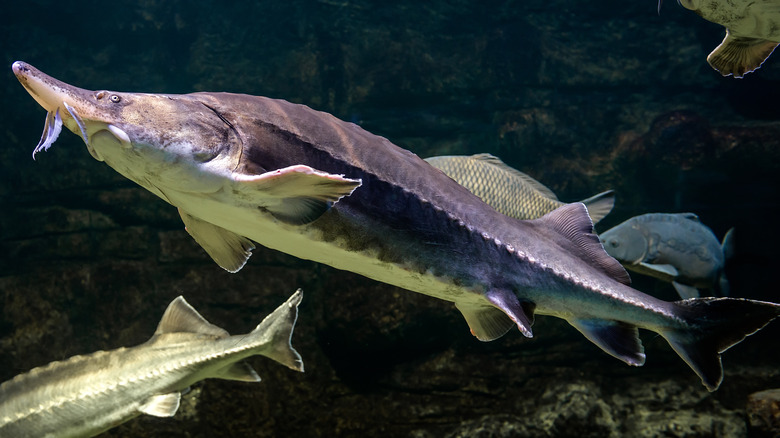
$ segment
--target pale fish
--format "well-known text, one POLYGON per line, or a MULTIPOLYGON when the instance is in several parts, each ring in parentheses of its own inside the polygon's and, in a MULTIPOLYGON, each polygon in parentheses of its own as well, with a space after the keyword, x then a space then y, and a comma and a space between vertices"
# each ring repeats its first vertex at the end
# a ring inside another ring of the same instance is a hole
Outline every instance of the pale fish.
POLYGON ((631 218, 601 234, 600 238, 607 252, 630 270, 671 282, 682 298, 691 298, 700 296, 699 289, 708 289, 723 295, 729 295, 729 285, 724 270, 725 261, 733 252, 733 228, 725 234, 722 244, 710 229, 702 223, 694 213, 663 214, 659 213, 650 213, 631 218))
MULTIPOLYGON (((522 220, 538 218, 564 205, 550 189, 528 175, 507 165, 497 157, 489 154, 479 154, 470 156, 438 156, 426 158, 425 161, 443 172, 501 213, 522 220)), ((608 190, 581 201, 586 207, 593 222, 597 223, 611 211, 614 205, 614 191, 608 190)))
POLYGON ((299 290, 248 334, 231 336, 224 330, 208 322, 180 296, 170 303, 151 339, 145 343, 134 347, 98 352, 48 364, 20 375, 0 385, 0 437, 27 438, 52 437, 91 437, 142 414, 171 418, 178 410, 182 393, 195 383, 208 378, 215 378, 259 383, 260 378, 251 366, 242 360, 255 355, 266 356, 296 371, 304 371, 301 357, 291 345, 291 336, 297 317, 297 309, 303 293, 299 290))
POLYGON ((659 333, 699 376, 708 390, 716 390, 723 377, 719 354, 780 315, 779 304, 726 298, 665 302, 632 289, 625 269, 603 250, 583 203, 568 204, 534 221, 523 221, 503 215, 422 159, 382 138, 326 113, 281 100, 231 93, 197 93, 182 95, 89 91, 60 82, 23 62, 15 62, 12 69, 25 88, 49 113, 59 114, 62 125, 83 138, 91 155, 178 208, 188 232, 222 268, 238 272, 250 256, 253 242, 305 259, 316 261, 406 289, 453 302, 477 338, 486 341, 500 337, 514 326, 529 338, 536 313, 563 318, 604 351, 630 365, 641 366, 646 359, 637 328, 659 333))
POLYGON ((708 55, 707 60, 712 67, 724 76, 732 75, 738 78, 759 68, 770 55, 780 42, 780 1, 776 0, 678 0, 682 6, 695 12, 703 18, 711 22, 725 26, 726 34, 722 42, 708 55))

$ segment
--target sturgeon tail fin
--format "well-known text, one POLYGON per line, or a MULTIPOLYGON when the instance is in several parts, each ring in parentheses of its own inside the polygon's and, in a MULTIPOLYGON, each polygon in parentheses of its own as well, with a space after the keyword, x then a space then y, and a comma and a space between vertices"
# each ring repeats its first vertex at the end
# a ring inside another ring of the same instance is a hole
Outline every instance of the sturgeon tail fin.
POLYGON ((710 391, 716 391, 724 378, 720 354, 740 342, 746 337, 756 332, 780 315, 780 304, 735 298, 696 298, 674 302, 677 315, 686 322, 684 327, 658 331, 678 354, 696 373, 701 379, 704 386, 710 391))
POLYGON ((260 336, 266 347, 259 353, 296 371, 304 372, 302 357, 292 346, 291 341, 292 334, 297 318, 298 308, 303 296, 302 290, 298 289, 290 298, 262 321, 248 336, 260 336))

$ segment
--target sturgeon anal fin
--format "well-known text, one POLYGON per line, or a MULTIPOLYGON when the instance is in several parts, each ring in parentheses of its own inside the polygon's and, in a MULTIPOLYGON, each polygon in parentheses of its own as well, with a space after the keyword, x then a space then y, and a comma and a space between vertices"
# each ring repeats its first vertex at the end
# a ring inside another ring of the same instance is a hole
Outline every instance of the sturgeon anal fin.
POLYGON ((700 296, 699 290, 697 288, 674 281, 673 280, 672 284, 676 290, 679 295, 682 299, 697 298, 700 296))
POLYGON ((177 411, 180 404, 181 394, 179 391, 167 394, 155 395, 146 400, 139 408, 139 411, 146 414, 159 417, 172 417, 177 411))
POLYGON ((630 285, 631 281, 629 276, 624 267, 607 253, 598 237, 593 231, 593 224, 587 212, 585 205, 581 203, 571 203, 560 207, 539 219, 534 220, 569 240, 574 244, 572 249, 576 251, 581 259, 618 281, 626 285, 630 285))
POLYGON ((712 67, 724 76, 733 75, 737 78, 743 77, 747 73, 751 72, 759 68, 762 64, 771 54, 778 44, 777 42, 756 38, 732 36, 728 28, 723 41, 708 55, 707 60, 712 67))
POLYGON ((158 335, 168 333, 192 333, 205 334, 220 338, 224 338, 230 335, 227 331, 210 323, 201 315, 180 295, 170 303, 163 315, 154 335, 158 335))
POLYGON ((316 219, 326 211, 332 203, 336 202, 341 198, 349 195, 361 184, 360 180, 346 178, 342 175, 329 174, 304 165, 296 165, 257 175, 234 174, 234 193, 245 201, 271 213, 278 220, 295 225, 305 224, 316 219))
POLYGON ((219 266, 232 273, 239 271, 245 264, 251 255, 251 251, 255 246, 249 239, 205 221, 198 219, 179 209, 180 215, 185 225, 185 229, 219 266))
POLYGON ((502 289, 497 290, 491 290, 486 293, 486 298, 493 304, 501 310, 514 322, 525 337, 533 338, 531 327, 534 321, 534 314, 535 304, 527 302, 520 302, 515 294, 509 291, 502 289))
POLYGON ((643 346, 639 338, 637 327, 620 322, 600 319, 576 319, 567 321, 588 339, 607 353, 618 359, 632 366, 642 366, 645 361, 645 356, 643 346))
POLYGON ((500 337, 510 330, 515 323, 503 311, 491 306, 481 306, 465 305, 456 303, 456 308, 461 312, 470 328, 472 334, 481 341, 491 341, 500 337))
POLYGON ((241 361, 232 364, 218 371, 215 377, 226 380, 231 380, 247 382, 260 382, 261 379, 254 369, 246 362, 241 361))

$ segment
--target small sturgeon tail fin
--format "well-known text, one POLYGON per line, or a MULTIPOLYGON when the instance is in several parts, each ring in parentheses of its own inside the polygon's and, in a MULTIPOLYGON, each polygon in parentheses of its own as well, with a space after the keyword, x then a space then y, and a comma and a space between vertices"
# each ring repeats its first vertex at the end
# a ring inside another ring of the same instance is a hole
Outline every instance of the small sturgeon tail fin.
POLYGON ((292 333, 297 319, 298 308, 303 296, 302 290, 298 289, 290 298, 262 321, 248 336, 264 336, 266 348, 260 354, 270 358, 296 371, 304 371, 303 362, 299 353, 292 347, 291 342, 292 333))
POLYGON ((780 305, 772 303, 735 298, 698 298, 674 302, 677 315, 687 322, 687 326, 683 328, 662 330, 659 332, 684 361, 691 367, 701 379, 704 386, 710 391, 716 391, 723 379, 723 372, 720 355, 730 347, 739 343, 746 337, 756 332, 780 315, 780 305))

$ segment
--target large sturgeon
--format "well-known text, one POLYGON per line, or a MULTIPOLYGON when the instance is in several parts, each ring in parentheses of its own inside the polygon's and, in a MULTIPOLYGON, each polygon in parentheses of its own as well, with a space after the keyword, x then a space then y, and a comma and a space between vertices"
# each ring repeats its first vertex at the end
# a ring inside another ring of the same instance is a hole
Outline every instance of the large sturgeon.
POLYGON ((455 303, 475 336, 484 342, 502 336, 514 325, 529 338, 535 313, 563 318, 603 350, 630 365, 640 366, 646 359, 637 328, 647 329, 662 335, 699 376, 708 390, 716 390, 722 380, 720 353, 766 325, 780 313, 780 305, 741 299, 698 299, 665 303, 631 288, 626 270, 603 250, 583 203, 568 204, 534 221, 521 221, 499 213, 460 185, 412 153, 356 126, 302 105, 262 97, 223 93, 175 95, 90 91, 61 82, 24 63, 15 62, 12 69, 25 88, 48 113, 44 133, 35 152, 49 148, 63 125, 82 137, 92 155, 179 209, 187 230, 220 266, 234 273, 244 265, 255 242, 274 249, 455 303))
POLYGON ((207 378, 215 378, 251 382, 260 382, 260 377, 243 359, 255 355, 263 355, 298 371, 304 371, 301 357, 291 345, 291 337, 303 293, 299 290, 248 334, 231 336, 224 330, 209 323, 180 296, 170 303, 151 339, 138 346, 77 356, 34 369, 0 385, 0 436, 9 438, 70 437, 88 437, 96 435, 141 414, 163 417, 173 416, 179 408, 181 393, 197 382, 207 378))

